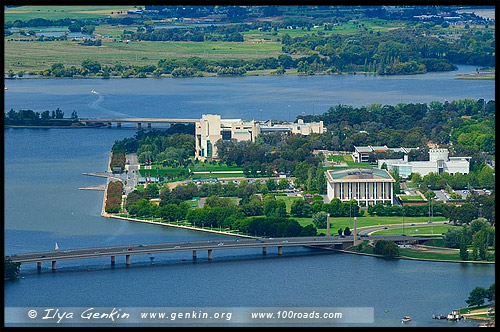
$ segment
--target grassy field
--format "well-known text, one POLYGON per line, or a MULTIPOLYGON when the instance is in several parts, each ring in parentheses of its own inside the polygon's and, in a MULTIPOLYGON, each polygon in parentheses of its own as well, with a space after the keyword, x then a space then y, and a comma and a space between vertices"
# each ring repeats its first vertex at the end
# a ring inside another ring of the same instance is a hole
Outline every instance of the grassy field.
POLYGON ((133 10, 135 6, 123 6, 125 5, 117 6, 54 6, 25 6, 9 8, 4 9, 4 22, 11 21, 20 20, 24 21, 36 18, 42 18, 52 20, 56 20, 66 18, 78 19, 95 18, 101 18, 109 16, 115 17, 121 15, 116 12, 122 11, 125 16, 127 10, 133 10))
POLYGON ((217 178, 242 178, 246 176, 242 173, 205 173, 203 174, 193 174, 190 178, 194 180, 194 179, 198 179, 217 178))
POLYGON ((145 173, 151 174, 151 176, 156 176, 157 174, 161 177, 165 177, 166 175, 171 176, 178 176, 180 172, 184 170, 187 175, 187 171, 188 172, 187 168, 183 169, 184 168, 166 168, 160 167, 157 171, 155 167, 152 167, 154 168, 148 170, 144 169, 144 166, 141 166, 141 168, 139 172, 142 177, 144 177, 145 173))
MULTIPOLYGON (((402 224, 402 217, 392 217, 365 216, 361 217, 357 217, 357 227, 374 226, 379 225, 402 224)), ((348 217, 336 217, 330 218, 331 226, 331 234, 335 234, 339 228, 345 229, 345 227, 353 228, 353 220, 348 217)), ((405 225, 408 224, 428 221, 428 217, 405 217, 405 225)), ((312 218, 292 218, 297 220, 301 226, 307 226, 308 224, 312 224, 312 218)), ((431 218, 432 221, 443 221, 447 219, 440 216, 431 218)), ((318 229, 318 233, 326 234, 326 229, 318 229)), ((405 234, 406 232, 406 226, 405 228, 405 234)))
POLYGON ((416 195, 400 195, 399 197, 404 201, 406 202, 411 201, 422 201, 423 203, 424 199, 420 196, 416 195))
POLYGON ((66 66, 73 66, 80 67, 83 60, 88 59, 93 59, 104 65, 113 65, 118 62, 140 66, 151 65, 157 65, 159 60, 169 58, 182 58, 194 56, 209 59, 246 59, 270 57, 277 57, 281 52, 281 45, 277 43, 271 44, 259 44, 231 42, 159 42, 143 41, 126 43, 104 41, 100 47, 92 47, 80 45, 75 41, 47 41, 43 42, 33 41, 7 41, 14 36, 4 37, 4 59, 5 71, 12 70, 16 72, 20 70, 37 71, 48 69, 53 63, 62 63, 66 66))
POLYGON ((428 252, 424 251, 415 249, 400 248, 399 250, 400 256, 404 257, 415 258, 431 259, 448 260, 461 260, 460 257, 459 251, 452 251, 428 252))
MULTIPOLYGON (((292 205, 293 201, 300 199, 304 199, 302 197, 286 196, 276 196, 276 200, 282 200, 285 202, 286 206, 287 213, 290 213, 291 207, 291 203, 292 205)), ((311 220, 313 219, 311 218, 310 218, 311 220)))
POLYGON ((252 30, 242 33, 246 41, 247 40, 263 42, 277 41, 282 38, 283 35, 288 34, 291 38, 312 34, 324 33, 325 35, 336 34, 354 34, 367 29, 375 32, 382 31, 387 31, 405 26, 400 22, 391 22, 375 19, 373 20, 363 20, 360 22, 356 22, 352 21, 332 26, 332 30, 325 30, 323 26, 315 28, 314 27, 309 30, 307 28, 289 29, 279 29, 275 35, 272 31, 266 31, 252 30))
MULTIPOLYGON (((425 225, 413 226, 405 227, 405 234, 410 235, 440 235, 443 233, 447 233, 448 229, 457 228, 461 228, 461 226, 447 225, 434 225, 425 225)), ((373 235, 392 235, 401 234, 402 230, 401 228, 399 229, 390 229, 374 232, 373 235)), ((406 225, 406 219, 405 222, 406 225)))
POLYGON ((197 172, 200 171, 218 171, 216 172, 223 171, 242 171, 243 168, 236 166, 228 166, 224 164, 221 165, 217 164, 215 165, 207 163, 208 164, 202 163, 200 163, 190 167, 191 171, 197 172))
POLYGON ((328 161, 335 162, 344 163, 348 165, 346 166, 338 166, 329 168, 329 169, 333 169, 350 168, 373 168, 377 166, 367 162, 359 162, 361 163, 354 162, 352 155, 329 155, 327 159, 328 161))

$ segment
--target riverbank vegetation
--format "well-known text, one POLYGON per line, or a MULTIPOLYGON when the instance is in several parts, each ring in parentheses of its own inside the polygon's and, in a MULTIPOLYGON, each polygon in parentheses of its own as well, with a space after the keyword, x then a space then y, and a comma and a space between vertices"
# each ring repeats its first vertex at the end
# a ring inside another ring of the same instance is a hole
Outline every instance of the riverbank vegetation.
POLYGON ((444 236, 444 243, 446 247, 460 249, 459 253, 462 260, 494 260, 495 244, 495 227, 484 218, 476 218, 469 224, 464 224, 459 228, 449 229, 444 236))
POLYGON ((65 118, 63 111, 58 108, 52 111, 35 112, 31 110, 20 110, 16 111, 12 109, 5 113, 4 114, 4 125, 7 126, 79 126, 77 111, 73 111, 70 118, 65 118))
POLYGON ((4 280, 12 280, 16 279, 19 272, 21 263, 15 263, 11 261, 13 260, 8 259, 4 259, 4 280))

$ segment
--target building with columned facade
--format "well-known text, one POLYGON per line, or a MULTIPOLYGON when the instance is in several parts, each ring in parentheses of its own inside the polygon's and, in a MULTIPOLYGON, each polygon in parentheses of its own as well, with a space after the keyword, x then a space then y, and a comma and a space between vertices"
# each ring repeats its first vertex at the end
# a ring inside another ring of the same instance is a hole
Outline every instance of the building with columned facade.
POLYGON ((353 168, 355 169, 329 170, 326 171, 327 187, 327 195, 330 202, 333 198, 337 198, 344 202, 350 201, 352 199, 356 199, 359 203, 364 202, 366 206, 370 205, 374 205, 378 203, 385 203, 392 204, 394 199, 393 188, 395 181, 389 172, 383 169, 359 168, 353 168))

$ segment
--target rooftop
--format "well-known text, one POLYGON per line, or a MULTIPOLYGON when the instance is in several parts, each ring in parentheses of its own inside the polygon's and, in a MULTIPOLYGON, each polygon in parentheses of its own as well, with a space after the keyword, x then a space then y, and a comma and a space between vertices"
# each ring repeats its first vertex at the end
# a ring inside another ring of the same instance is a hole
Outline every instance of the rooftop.
POLYGON ((395 182, 391 175, 384 169, 376 169, 364 168, 366 169, 358 168, 353 169, 335 170, 327 170, 327 178, 332 181, 335 180, 379 180, 386 181, 395 182))

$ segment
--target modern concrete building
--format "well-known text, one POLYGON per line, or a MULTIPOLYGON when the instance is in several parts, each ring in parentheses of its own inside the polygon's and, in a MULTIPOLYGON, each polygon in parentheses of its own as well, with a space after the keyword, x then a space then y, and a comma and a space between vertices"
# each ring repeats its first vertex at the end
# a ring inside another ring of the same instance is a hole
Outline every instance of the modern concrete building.
POLYGON ((200 120, 196 122, 195 127, 196 148, 195 153, 195 157, 202 161, 209 159, 216 159, 217 155, 216 142, 220 140, 229 140, 234 139, 239 142, 242 141, 249 141, 254 142, 256 137, 262 133, 273 132, 278 132, 308 135, 312 133, 323 133, 325 129, 322 121, 315 123, 305 123, 300 118, 297 123, 290 123, 274 124, 269 122, 245 121, 238 119, 221 119, 220 115, 204 114, 200 120))
POLYGON ((327 195, 330 202, 334 198, 338 198, 344 202, 355 199, 359 202, 364 202, 366 206, 378 203, 387 203, 392 204, 393 200, 393 184, 395 180, 386 170, 380 169, 372 169, 368 168, 364 169, 359 168, 357 169, 346 169, 337 171, 331 170, 326 170, 327 188, 327 195))
POLYGON ((404 153, 406 156, 411 150, 415 149, 419 149, 417 148, 407 148, 403 147, 397 148, 388 148, 386 145, 382 146, 372 146, 368 145, 370 146, 361 146, 359 147, 355 146, 354 148, 355 150, 353 154, 353 158, 355 162, 368 162, 369 154, 373 152, 387 152, 391 151, 396 153, 399 152, 404 153))
POLYGON ((443 172, 446 172, 452 175, 458 173, 467 174, 469 171, 469 166, 471 157, 448 157, 449 151, 446 149, 442 149, 434 148, 429 150, 429 161, 418 161, 408 162, 406 155, 404 159, 382 159, 378 160, 378 167, 380 168, 385 162, 389 171, 395 168, 398 170, 398 174, 403 178, 407 177, 412 173, 417 173, 424 176, 432 172, 439 174, 443 172))

